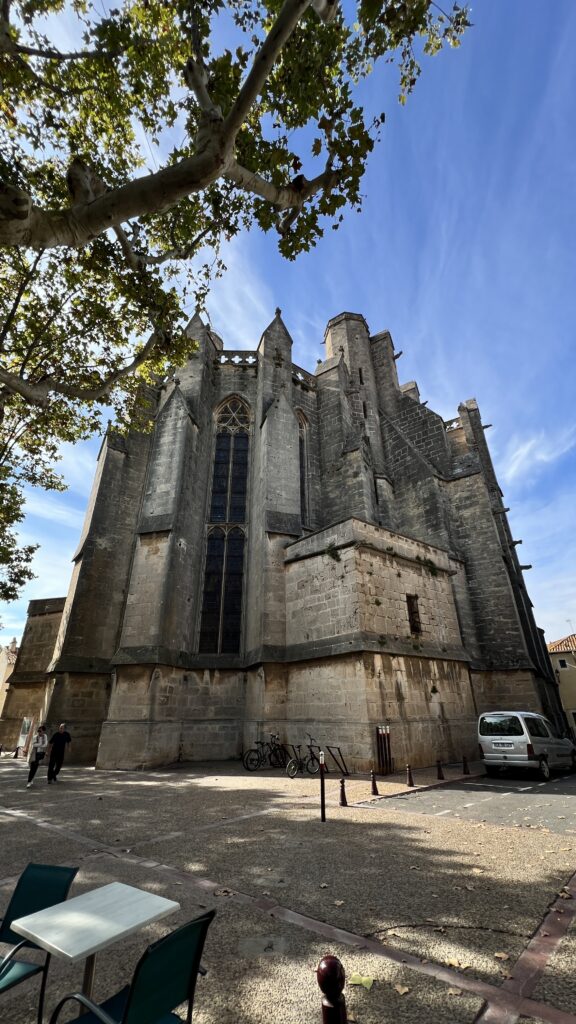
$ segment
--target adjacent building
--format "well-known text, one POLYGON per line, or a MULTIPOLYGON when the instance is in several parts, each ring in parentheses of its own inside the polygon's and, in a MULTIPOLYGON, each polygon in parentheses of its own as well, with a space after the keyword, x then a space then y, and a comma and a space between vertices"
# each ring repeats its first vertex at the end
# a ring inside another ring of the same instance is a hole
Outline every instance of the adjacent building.
POLYGON ((571 634, 563 638, 548 644, 548 649, 559 687, 560 698, 567 717, 570 728, 576 733, 576 634, 571 634))

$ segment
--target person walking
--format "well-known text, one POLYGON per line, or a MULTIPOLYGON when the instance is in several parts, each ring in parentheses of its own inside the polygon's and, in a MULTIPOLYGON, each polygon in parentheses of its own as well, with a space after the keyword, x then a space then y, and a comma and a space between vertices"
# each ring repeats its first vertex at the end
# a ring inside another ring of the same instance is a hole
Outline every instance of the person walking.
POLYGON ((61 723, 58 730, 50 739, 49 746, 48 783, 56 782, 63 763, 66 747, 71 745, 71 738, 70 733, 66 731, 66 723, 61 723))
POLYGON ((45 725, 40 725, 37 731, 30 746, 29 757, 29 770, 27 784, 27 789, 33 785, 33 781, 41 761, 44 759, 48 742, 45 725))

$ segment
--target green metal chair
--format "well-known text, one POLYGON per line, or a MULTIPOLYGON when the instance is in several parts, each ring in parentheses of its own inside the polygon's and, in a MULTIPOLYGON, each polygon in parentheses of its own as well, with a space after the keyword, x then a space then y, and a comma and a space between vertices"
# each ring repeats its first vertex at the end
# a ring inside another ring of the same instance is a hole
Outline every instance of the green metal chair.
POLYGON ((38 1024, 42 1024, 44 998, 49 965, 51 957, 47 954, 43 963, 33 963, 15 958, 17 953, 24 947, 40 949, 34 942, 24 939, 11 929, 12 922, 20 918, 65 901, 78 868, 30 863, 25 869, 19 879, 0 927, 0 943, 11 944, 12 948, 0 961, 0 994, 41 973, 42 977, 38 1009, 38 1024))
POLYGON ((200 960, 208 928, 216 912, 209 911, 149 946, 137 964, 131 983, 101 1004, 96 1004, 90 999, 80 993, 68 994, 57 1005, 50 1019, 50 1024, 55 1024, 62 1008, 70 1000, 76 1000, 84 1009, 84 1013, 66 1024, 182 1024, 181 1018, 171 1012, 174 1008, 187 1001, 187 1024, 191 1024, 193 1005, 197 976, 201 968, 200 960))

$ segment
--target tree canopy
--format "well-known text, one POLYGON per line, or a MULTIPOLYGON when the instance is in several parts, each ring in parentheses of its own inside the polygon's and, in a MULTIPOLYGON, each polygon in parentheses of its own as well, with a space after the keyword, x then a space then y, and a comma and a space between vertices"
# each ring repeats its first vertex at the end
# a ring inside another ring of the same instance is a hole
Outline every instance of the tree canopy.
MULTIPOLYGON (((290 260, 314 245, 328 225, 337 229, 346 208, 360 209, 362 173, 385 121, 382 110, 366 110, 358 98, 359 85, 379 60, 398 64, 401 102, 417 83, 422 54, 435 55, 445 44, 457 46, 468 23, 466 8, 455 4, 446 11, 430 0, 205 0, 127 0, 109 8, 79 0, 0 0, 0 470, 18 495, 26 481, 47 487, 62 486, 51 468, 60 441, 82 438, 97 430, 103 408, 110 405, 118 422, 132 415, 141 383, 156 379, 190 353, 191 341, 184 333, 186 305, 203 303, 212 277, 222 271, 219 245, 252 225, 275 234, 280 252, 290 260)), ((13 500, 0 508, 5 528, 18 519, 13 500)), ((7 548, 0 536, 0 572, 7 548)))

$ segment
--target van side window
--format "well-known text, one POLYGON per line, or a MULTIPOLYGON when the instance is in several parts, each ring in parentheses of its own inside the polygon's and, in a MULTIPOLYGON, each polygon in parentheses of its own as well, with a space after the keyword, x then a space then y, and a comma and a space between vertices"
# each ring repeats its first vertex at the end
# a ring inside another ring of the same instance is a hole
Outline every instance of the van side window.
POLYGON ((525 720, 529 733, 532 738, 550 738, 550 734, 544 722, 540 718, 526 716, 525 720))

